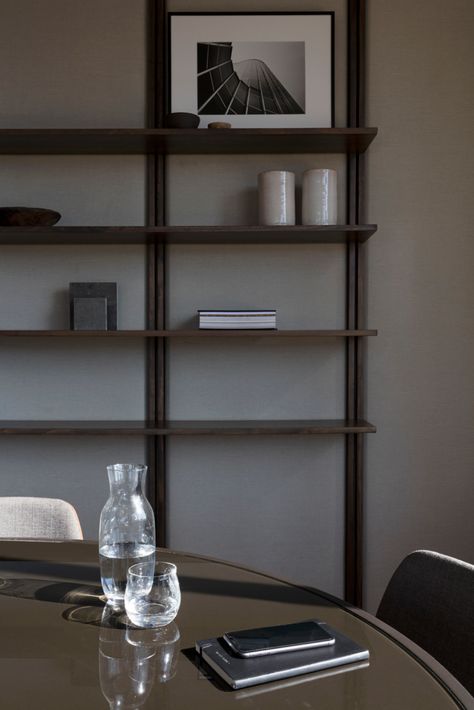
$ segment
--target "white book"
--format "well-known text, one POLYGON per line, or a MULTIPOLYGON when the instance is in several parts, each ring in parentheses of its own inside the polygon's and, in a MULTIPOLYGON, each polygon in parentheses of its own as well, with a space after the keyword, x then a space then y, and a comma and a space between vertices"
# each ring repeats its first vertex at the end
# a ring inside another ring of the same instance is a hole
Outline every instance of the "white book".
POLYGON ((197 310, 200 317, 206 316, 207 317, 233 317, 238 316, 255 317, 264 316, 262 317, 272 316, 276 316, 276 310, 197 310))
POLYGON ((233 330, 276 330, 276 323, 270 323, 254 324, 256 323, 248 324, 238 324, 220 323, 216 324, 200 323, 199 328, 202 329, 210 329, 233 330))
POLYGON ((206 317, 200 316, 200 322, 227 322, 231 323, 234 322, 243 323, 266 322, 275 322, 276 318, 274 316, 264 317, 251 317, 249 318, 244 316, 226 317, 206 317))
POLYGON ((276 310, 233 311, 209 311, 199 310, 199 327, 202 329, 276 329, 276 310))

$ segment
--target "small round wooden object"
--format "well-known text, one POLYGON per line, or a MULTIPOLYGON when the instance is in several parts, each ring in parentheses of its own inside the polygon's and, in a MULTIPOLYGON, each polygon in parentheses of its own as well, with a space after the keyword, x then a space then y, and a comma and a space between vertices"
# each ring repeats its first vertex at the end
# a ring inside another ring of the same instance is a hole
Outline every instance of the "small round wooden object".
POLYGON ((211 129, 227 129, 231 128, 231 123, 225 122, 212 122, 208 124, 208 128, 211 129))

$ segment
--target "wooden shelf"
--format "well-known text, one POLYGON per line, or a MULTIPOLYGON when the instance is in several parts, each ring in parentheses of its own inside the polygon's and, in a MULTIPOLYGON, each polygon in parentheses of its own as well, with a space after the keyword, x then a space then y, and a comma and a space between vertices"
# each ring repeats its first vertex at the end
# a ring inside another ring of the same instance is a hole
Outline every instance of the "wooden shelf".
POLYGON ((112 435, 177 436, 215 435, 235 436, 240 435, 323 435, 365 433, 372 433, 376 431, 375 426, 364 420, 351 420, 337 419, 335 420, 284 420, 186 421, 182 420, 158 422, 134 421, 13 421, 0 421, 0 435, 112 435))
POLYGON ((307 338, 364 337, 377 335, 377 330, 372 329, 360 330, 343 330, 339 329, 311 330, 206 330, 197 329, 169 330, 119 330, 115 331, 33 330, 0 330, 0 338, 25 338, 105 338, 229 338, 250 337, 257 338, 307 338))
POLYGON ((103 227, 0 227, 0 245, 76 245, 80 244, 97 245, 166 243, 171 244, 320 244, 364 242, 377 231, 377 225, 370 225, 286 226, 216 226, 116 227, 111 226, 103 227))
POLYGON ((0 129, 0 154, 199 154, 302 153, 363 153, 378 133, 376 128, 312 128, 290 129, 236 129, 220 130, 198 129, 103 129, 0 129))

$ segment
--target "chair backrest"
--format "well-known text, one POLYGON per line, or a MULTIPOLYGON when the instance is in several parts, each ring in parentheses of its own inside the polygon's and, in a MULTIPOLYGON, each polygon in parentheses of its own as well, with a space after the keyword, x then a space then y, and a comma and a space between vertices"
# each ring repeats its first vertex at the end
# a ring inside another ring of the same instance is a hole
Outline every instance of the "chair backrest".
POLYGON ((83 539, 82 528, 75 508, 69 503, 63 500, 57 499, 34 497, 0 497, 0 538, 32 538, 55 539, 83 539))
POLYGON ((421 647, 443 665, 470 693, 474 695, 474 566, 456 559, 430 551, 420 550, 408 555, 397 568, 388 585, 377 612, 377 617, 403 634, 421 647))

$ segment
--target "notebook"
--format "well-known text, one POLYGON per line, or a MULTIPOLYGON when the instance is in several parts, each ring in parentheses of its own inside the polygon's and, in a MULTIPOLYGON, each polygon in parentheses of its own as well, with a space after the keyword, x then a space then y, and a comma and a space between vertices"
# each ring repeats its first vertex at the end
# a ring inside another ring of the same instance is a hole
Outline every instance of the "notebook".
POLYGON ((196 650, 207 664, 234 689, 243 688, 268 682, 367 660, 369 656, 369 652, 338 631, 330 627, 323 622, 319 622, 335 639, 334 645, 306 650, 288 652, 252 658, 243 658, 234 653, 223 638, 214 638, 196 641, 196 650))

